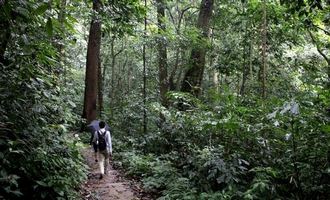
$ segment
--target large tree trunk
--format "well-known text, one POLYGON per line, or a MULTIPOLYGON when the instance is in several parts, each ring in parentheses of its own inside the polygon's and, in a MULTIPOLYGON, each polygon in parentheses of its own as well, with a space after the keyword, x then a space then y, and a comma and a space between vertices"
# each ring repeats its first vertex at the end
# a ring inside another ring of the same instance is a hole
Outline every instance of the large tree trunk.
MULTIPOLYGON (((164 37, 159 37, 158 40, 158 52, 159 76, 159 81, 160 95, 161 103, 163 106, 167 106, 167 101, 166 94, 168 91, 167 69, 167 56, 166 43, 165 39, 162 38, 164 37)), ((164 0, 157 0, 157 11, 158 27, 158 31, 159 35, 163 35, 166 30, 165 21, 165 9, 164 0)))
MULTIPOLYGON (((206 47, 202 45, 194 48, 191 53, 190 67, 186 73, 182 85, 181 90, 184 92, 189 92, 194 95, 198 97, 201 92, 201 82, 202 82, 205 65, 206 47)), ((200 35, 201 39, 207 39, 209 34, 209 26, 213 8, 214 0, 202 0, 200 7, 200 10, 198 18, 197 27, 201 30, 202 34, 200 35)))
MULTIPOLYGON (((86 71, 85 80, 85 89, 84 104, 84 108, 82 117, 86 119, 88 123, 96 119, 97 113, 97 108, 98 74, 98 68, 100 64, 100 60, 99 55, 100 57, 101 34, 101 20, 94 16, 91 23, 89 37, 87 53, 86 71)), ((93 9, 96 13, 100 11, 101 4, 99 0, 93 0, 93 9)))

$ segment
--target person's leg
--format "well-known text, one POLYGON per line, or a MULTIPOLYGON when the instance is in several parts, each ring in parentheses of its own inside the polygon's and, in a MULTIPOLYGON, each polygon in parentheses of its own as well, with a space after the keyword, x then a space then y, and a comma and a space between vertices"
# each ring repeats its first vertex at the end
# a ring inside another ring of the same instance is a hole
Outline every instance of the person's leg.
POLYGON ((105 172, 106 175, 108 171, 109 161, 109 154, 106 150, 103 155, 104 155, 104 159, 105 159, 104 161, 105 163, 104 162, 105 172))
POLYGON ((93 143, 94 155, 95 162, 98 162, 98 155, 97 150, 98 152, 97 145, 98 144, 93 143))
POLYGON ((104 173, 104 165, 105 157, 102 152, 99 152, 99 160, 100 158, 99 165, 101 175, 100 178, 102 178, 104 173))
POLYGON ((98 157, 97 159, 98 155, 97 157, 97 152, 94 152, 95 163, 96 162, 98 162, 98 157))

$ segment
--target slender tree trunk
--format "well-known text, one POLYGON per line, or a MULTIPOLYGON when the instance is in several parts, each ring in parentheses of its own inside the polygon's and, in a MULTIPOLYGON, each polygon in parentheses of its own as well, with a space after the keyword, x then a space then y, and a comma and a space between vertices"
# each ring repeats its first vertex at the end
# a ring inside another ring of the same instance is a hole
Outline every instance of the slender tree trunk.
POLYGON ((176 83, 174 82, 174 78, 176 74, 178 68, 179 62, 180 49, 179 47, 176 51, 175 58, 175 62, 174 67, 170 74, 169 81, 169 90, 173 91, 174 90, 176 89, 176 83))
MULTIPOLYGON (((249 66, 247 62, 247 55, 246 48, 247 44, 249 49, 248 51, 250 55, 251 52, 252 38, 250 37, 249 36, 248 26, 246 22, 245 25, 245 36, 243 44, 244 45, 243 60, 243 69, 242 82, 240 90, 240 95, 243 96, 244 96, 246 84, 246 82, 248 78, 249 70, 249 66), (249 44, 248 41, 248 40, 250 40, 249 44)), ((246 13, 245 9, 246 5, 246 2, 243 6, 243 14, 245 17, 246 13)))
POLYGON ((267 43, 267 15, 266 4, 266 0, 263 0, 263 16, 262 33, 262 65, 261 74, 262 92, 262 97, 265 98, 266 98, 266 73, 267 59, 266 55, 267 43))
MULTIPOLYGON (((176 83, 174 80, 177 73, 180 59, 180 52, 182 51, 182 47, 180 46, 176 49, 175 58, 175 63, 173 69, 170 74, 169 79, 169 90, 171 90, 172 91, 177 89, 178 87, 178 80, 176 83)), ((181 11, 179 10, 178 6, 178 4, 176 9, 178 12, 178 17, 179 15, 178 23, 176 27, 176 33, 178 36, 181 35, 181 26, 184 14, 186 12, 193 7, 187 7, 181 11)), ((173 24, 175 24, 175 20, 170 11, 169 11, 173 24)))
POLYGON ((127 89, 127 93, 129 94, 131 90, 132 81, 131 77, 132 75, 132 71, 133 69, 131 63, 130 61, 127 73, 128 81, 127 89))
POLYGON ((60 23, 62 29, 63 27, 64 29, 64 26, 65 12, 67 1, 68 0, 61 0, 60 8, 60 12, 58 16, 58 19, 60 23))
MULTIPOLYGON (((164 37, 159 37, 158 40, 158 52, 159 76, 159 80, 160 96, 161 104, 166 107, 167 105, 167 101, 166 94, 168 91, 167 69, 167 59, 166 40, 162 38, 164 37)), ((166 30, 165 21, 165 9, 164 0, 156 0, 157 4, 157 11, 158 29, 158 33, 160 36, 163 35, 166 30)))
MULTIPOLYGON (((60 42, 57 46, 59 58, 60 69, 63 70, 64 76, 64 81, 66 81, 66 70, 64 62, 64 54, 65 54, 64 50, 65 46, 64 46, 63 42, 60 42)), ((60 24, 60 26, 63 32, 65 30, 64 23, 65 16, 66 2, 67 4, 66 0, 61 0, 59 16, 58 14, 58 20, 60 24)), ((61 40, 63 41, 64 37, 63 39, 61 36, 61 40)), ((65 34, 64 32, 63 34, 65 34)))
MULTIPOLYGON (((217 69, 212 65, 214 65, 214 61, 217 59, 217 55, 213 55, 213 53, 210 57, 209 62, 210 62, 209 64, 211 69, 210 76, 210 81, 211 81, 216 92, 219 92, 219 77, 218 79, 219 74, 218 69, 217 69)), ((211 46, 211 51, 213 51, 214 39, 215 38, 211 37, 211 42, 212 48, 211 46)), ((212 28, 211 31, 213 32, 212 28)))
POLYGON ((115 79, 119 77, 118 76, 118 74, 116 74, 116 71, 118 72, 118 69, 119 69, 120 72, 120 68, 119 66, 117 70, 116 69, 116 59, 119 54, 124 51, 124 45, 122 45, 122 47, 119 51, 115 52, 115 39, 114 37, 111 41, 110 47, 111 57, 111 68, 112 66, 111 75, 111 89, 109 94, 110 100, 110 105, 113 105, 114 103, 114 100, 119 100, 114 98, 118 93, 120 91, 116 86, 116 82, 118 83, 118 78, 117 80, 115 79), (112 101, 113 103, 111 103, 112 101))
MULTIPOLYGON (((144 40, 143 45, 143 134, 146 135, 147 131, 147 121, 146 104, 146 84, 147 77, 146 74, 146 45, 144 40)), ((144 17, 144 32, 143 36, 145 40, 146 39, 147 23, 147 12, 144 17)), ((144 0, 144 7, 147 8, 147 0, 144 0)))
POLYGON ((128 59, 130 58, 126 57, 124 62, 122 66, 122 73, 124 76, 122 86, 122 92, 123 90, 121 97, 122 100, 124 100, 124 98, 127 93, 126 88, 127 90, 126 85, 128 76, 127 78, 126 73, 126 68, 128 61, 128 59))
MULTIPOLYGON (((97 104, 98 72, 98 68, 100 64, 100 60, 99 55, 100 57, 101 34, 101 23, 100 19, 94 16, 91 22, 87 51, 87 55, 85 85, 84 108, 82 117, 87 119, 87 124, 96 119, 97 113, 97 104)), ((101 3, 99 0, 93 0, 93 10, 97 13, 100 11, 101 3)))
POLYGON ((107 88, 108 85, 106 85, 106 76, 107 70, 107 66, 106 62, 107 64, 109 60, 108 58, 104 58, 107 59, 103 61, 103 67, 101 79, 102 83, 102 89, 103 93, 102 96, 103 94, 102 98, 104 98, 105 88, 107 88))
POLYGON ((115 86, 114 88, 115 78, 115 65, 116 59, 114 53, 115 55, 114 50, 114 45, 115 39, 113 39, 111 40, 111 44, 110 48, 112 60, 111 65, 111 90, 109 95, 110 99, 110 102, 113 102, 114 100, 114 96, 115 90, 114 91, 115 86))
MULTIPOLYGON (((184 77, 181 89, 184 92, 189 92, 194 95, 198 97, 201 93, 201 82, 202 82, 205 65, 206 46, 200 46, 194 48, 191 53, 190 66, 184 77)), ((212 0, 202 0, 200 7, 200 10, 198 18, 197 26, 202 32, 201 39, 208 39, 209 29, 210 19, 211 19, 214 1, 212 0)))
MULTIPOLYGON (((181 84, 180 84, 182 80, 183 68, 181 67, 180 66, 179 71, 176 78, 176 88, 175 88, 176 90, 180 90, 180 88, 181 84)), ((183 60, 184 60, 186 55, 185 54, 184 50, 181 47, 180 52, 181 65, 183 66, 183 60)))

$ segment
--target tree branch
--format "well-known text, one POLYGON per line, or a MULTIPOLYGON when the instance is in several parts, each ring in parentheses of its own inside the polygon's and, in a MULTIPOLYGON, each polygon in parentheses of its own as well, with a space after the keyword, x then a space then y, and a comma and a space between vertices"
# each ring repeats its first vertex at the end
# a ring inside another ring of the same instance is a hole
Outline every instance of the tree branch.
POLYGON ((312 40, 312 41, 315 45, 317 49, 317 50, 320 54, 326 61, 328 64, 329 66, 330 64, 330 60, 322 51, 315 38, 313 35, 310 30, 307 30, 312 40))

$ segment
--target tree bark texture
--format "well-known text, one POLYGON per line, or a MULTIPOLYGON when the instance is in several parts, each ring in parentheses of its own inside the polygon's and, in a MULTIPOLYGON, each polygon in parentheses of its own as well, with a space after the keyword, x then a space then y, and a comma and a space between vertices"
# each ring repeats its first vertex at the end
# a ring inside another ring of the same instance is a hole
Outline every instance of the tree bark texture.
POLYGON ((161 104, 166 107, 167 105, 167 101, 166 94, 168 91, 167 69, 167 56, 166 41, 162 36, 165 31, 166 31, 165 21, 165 9, 164 0, 157 0, 157 11, 158 31, 159 36, 158 41, 158 54, 159 74, 159 82, 160 94, 161 104))
MULTIPOLYGON (((197 97, 201 94, 201 82, 202 82, 205 65, 206 47, 202 45, 193 49, 192 49, 190 61, 190 66, 184 77, 183 83, 182 84, 181 91, 190 93, 197 97)), ((212 14, 213 7, 214 1, 212 0, 202 0, 200 7, 200 10, 197 23, 197 27, 201 32, 201 39, 207 39, 209 34, 209 27, 212 14)))
MULTIPOLYGON (((86 73, 85 76, 85 90, 84 105, 83 118, 86 118, 87 124, 96 119, 97 113, 97 108, 98 74, 98 68, 100 64, 100 56, 101 34, 101 20, 94 16, 91 23, 87 51, 86 73)), ((100 11, 101 4, 99 0, 93 0, 93 9, 96 13, 100 11)))

